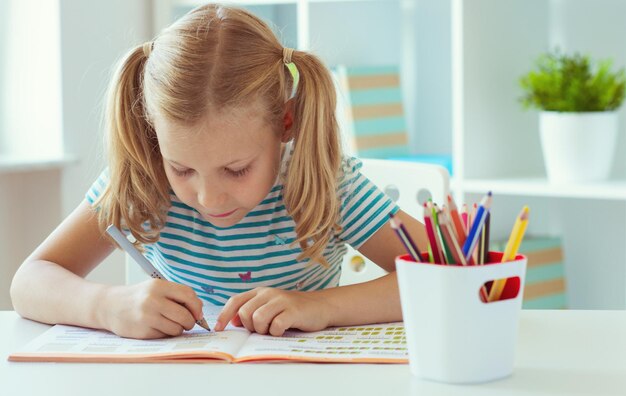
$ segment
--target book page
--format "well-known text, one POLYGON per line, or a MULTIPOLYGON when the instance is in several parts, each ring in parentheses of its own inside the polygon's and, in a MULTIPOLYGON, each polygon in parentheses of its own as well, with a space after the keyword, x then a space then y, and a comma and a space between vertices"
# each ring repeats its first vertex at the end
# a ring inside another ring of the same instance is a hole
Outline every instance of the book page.
POLYGON ((391 323, 361 326, 337 327, 315 332, 288 331, 281 337, 266 336, 254 333, 250 335, 235 359, 238 362, 260 360, 282 360, 318 362, 408 363, 408 354, 403 322, 391 323))
MULTIPOLYGON (((17 361, 38 361, 125 362, 176 361, 184 358, 191 359, 214 359, 231 360, 250 334, 247 330, 230 326, 223 332, 209 332, 197 325, 192 330, 184 332, 181 336, 151 340, 139 340, 120 337, 108 331, 61 325, 56 325, 35 339, 19 351, 10 356, 8 360, 17 361)), ((214 324, 221 307, 204 307, 205 317, 211 326, 214 324)))

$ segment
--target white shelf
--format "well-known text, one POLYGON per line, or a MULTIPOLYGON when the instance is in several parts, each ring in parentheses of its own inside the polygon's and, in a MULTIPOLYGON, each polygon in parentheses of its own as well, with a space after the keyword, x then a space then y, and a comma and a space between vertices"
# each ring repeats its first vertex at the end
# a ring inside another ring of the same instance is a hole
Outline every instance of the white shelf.
POLYGON ((64 155, 45 157, 34 157, 10 155, 0 155, 0 174, 37 171, 61 168, 77 162, 77 158, 72 155, 64 155))
MULTIPOLYGON (((622 309, 626 306, 626 251, 622 247, 626 230, 623 217, 623 207, 626 201, 625 161, 618 155, 615 174, 620 178, 605 182, 562 185, 551 183, 545 178, 528 178, 519 175, 542 175, 544 171, 536 113, 523 111, 516 99, 520 94, 518 78, 527 71, 538 54, 555 45, 567 51, 589 52, 601 58, 614 57, 616 66, 626 64, 626 55, 621 38, 626 30, 620 18, 626 10, 626 5, 612 0, 544 1, 492 0, 299 0, 232 0, 227 3, 255 6, 249 8, 280 28, 284 42, 301 50, 311 50, 328 65, 396 63, 402 65, 405 106, 408 126, 421 153, 452 153, 455 178, 451 182, 451 188, 460 201, 465 201, 467 193, 481 195, 489 191, 506 198, 498 204, 498 219, 513 218, 519 210, 517 196, 533 203, 532 233, 562 236, 567 259, 568 291, 573 308, 594 309, 608 307, 622 309), (591 200, 610 220, 606 234, 573 223, 594 221, 596 214, 584 212, 591 200), (610 246, 591 253, 588 246, 610 246), (589 262, 601 262, 607 265, 590 267, 589 262), (437 79, 443 73, 448 77, 437 79)), ((154 0, 156 32, 172 22, 171 6, 203 4, 198 0, 154 0)), ((510 231, 510 225, 498 220, 492 226, 504 234, 510 231)), ((624 139, 616 148, 618 154, 626 149, 624 139)))
POLYGON ((555 184, 550 182, 544 178, 515 178, 511 179, 476 179, 464 180, 460 186, 458 181, 453 181, 454 187, 461 187, 467 193, 484 193, 490 190, 495 194, 504 195, 524 196, 589 199, 610 200, 621 200, 626 201, 626 180, 620 180, 601 182, 592 182, 577 184, 555 184))
MULTIPOLYGON (((371 2, 375 1, 380 2, 397 2, 400 0, 225 0, 221 2, 227 5, 229 4, 254 5, 278 5, 283 4, 310 3, 338 3, 361 2, 371 2)), ((205 4, 205 1, 199 0, 177 0, 175 4, 186 6, 196 6, 205 4)))
MULTIPOLYGON (((300 0, 225 0, 220 3, 227 5, 269 5, 292 4, 296 4, 300 0)), ((179 6, 189 6, 194 7, 205 4, 207 2, 200 0, 177 0, 172 2, 179 6)))

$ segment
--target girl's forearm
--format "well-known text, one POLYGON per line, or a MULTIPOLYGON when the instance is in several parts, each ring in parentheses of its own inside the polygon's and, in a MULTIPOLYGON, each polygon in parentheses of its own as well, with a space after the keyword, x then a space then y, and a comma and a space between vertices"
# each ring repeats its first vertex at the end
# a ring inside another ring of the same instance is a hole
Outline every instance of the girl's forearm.
POLYGON ((392 272, 387 275, 372 281, 358 284, 327 289, 312 292, 325 300, 331 308, 329 315, 329 326, 342 326, 401 321, 402 315, 396 273, 392 272))
POLYGON ((93 283, 52 262, 40 260, 23 263, 17 272, 12 282, 10 291, 14 309, 23 317, 45 323, 54 324, 60 323, 95 328, 105 328, 100 305, 107 290, 110 286, 93 283))

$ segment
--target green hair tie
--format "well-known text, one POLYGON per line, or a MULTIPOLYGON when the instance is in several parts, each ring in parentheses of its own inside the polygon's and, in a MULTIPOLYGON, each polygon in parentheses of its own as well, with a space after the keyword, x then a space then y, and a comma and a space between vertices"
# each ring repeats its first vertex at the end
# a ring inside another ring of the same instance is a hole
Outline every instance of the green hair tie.
POLYGON ((290 96, 289 99, 291 99, 295 96, 299 82, 299 72, 296 66, 293 62, 290 62, 285 64, 289 71, 292 77, 293 82, 292 91, 290 96))

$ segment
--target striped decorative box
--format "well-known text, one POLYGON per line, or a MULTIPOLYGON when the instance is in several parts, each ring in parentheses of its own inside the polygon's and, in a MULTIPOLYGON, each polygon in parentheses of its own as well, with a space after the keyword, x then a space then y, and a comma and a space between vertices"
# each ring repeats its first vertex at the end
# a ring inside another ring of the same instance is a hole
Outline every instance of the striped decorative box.
POLYGON ((365 66, 351 67, 340 65, 332 69, 338 86, 338 115, 342 133, 347 138, 350 148, 350 154, 362 158, 375 158, 436 164, 445 167, 452 175, 452 160, 450 154, 416 154, 410 153, 410 147, 404 113, 399 66, 365 66))
POLYGON ((404 115, 402 94, 398 66, 368 66, 350 67, 341 65, 336 67, 334 72, 339 81, 341 92, 347 103, 346 110, 350 130, 358 156, 364 158, 376 158, 385 159, 390 157, 409 156, 409 144, 407 130, 404 115))
MULTIPOLYGON (((540 237, 526 236, 523 241, 518 252, 528 257, 526 280, 524 291, 523 308, 532 309, 567 309, 566 286, 562 245, 559 237, 540 237)), ((490 251, 505 251, 506 241, 491 242, 490 251)))

